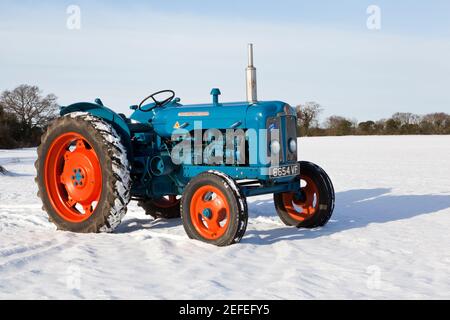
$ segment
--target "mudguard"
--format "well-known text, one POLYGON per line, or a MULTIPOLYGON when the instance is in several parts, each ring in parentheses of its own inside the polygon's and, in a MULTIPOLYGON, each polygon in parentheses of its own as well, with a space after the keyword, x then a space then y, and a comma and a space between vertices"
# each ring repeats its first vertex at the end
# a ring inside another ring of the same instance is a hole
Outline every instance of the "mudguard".
POLYGON ((123 144, 127 150, 128 158, 132 160, 131 134, 128 126, 124 119, 119 115, 110 109, 100 104, 95 103, 83 102, 79 102, 65 107, 61 107, 60 114, 62 116, 69 113, 76 112, 87 112, 102 119, 111 124, 120 136, 123 144))

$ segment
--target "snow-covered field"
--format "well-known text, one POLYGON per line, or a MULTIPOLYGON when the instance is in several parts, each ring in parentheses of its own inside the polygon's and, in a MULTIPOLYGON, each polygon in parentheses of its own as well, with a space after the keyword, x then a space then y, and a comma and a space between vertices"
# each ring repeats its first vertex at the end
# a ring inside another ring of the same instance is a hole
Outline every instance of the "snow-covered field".
POLYGON ((343 298, 354 299, 377 298, 450 298, 450 136, 388 136, 384 137, 336 137, 300 139, 300 158, 316 162, 328 172, 334 183, 336 191, 336 209, 331 221, 322 229, 308 230, 285 227, 276 216, 271 195, 249 198, 249 224, 246 235, 240 244, 219 248, 188 239, 179 220, 171 221, 154 221, 132 202, 125 219, 114 234, 78 234, 56 231, 41 208, 34 179, 35 149, 15 150, 0 150, 0 163, 12 174, 0 177, 0 298, 84 298, 241 299, 247 298, 280 299, 343 298))

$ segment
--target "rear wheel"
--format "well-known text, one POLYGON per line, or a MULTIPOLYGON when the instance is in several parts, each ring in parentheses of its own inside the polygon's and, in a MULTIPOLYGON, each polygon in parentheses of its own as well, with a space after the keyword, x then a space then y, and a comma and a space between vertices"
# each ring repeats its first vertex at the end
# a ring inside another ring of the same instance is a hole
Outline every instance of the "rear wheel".
POLYGON ((144 209, 146 214, 151 216, 156 219, 161 218, 167 219, 178 218, 180 217, 180 198, 175 195, 169 195, 156 199, 146 200, 142 200, 138 201, 138 205, 144 209))
POLYGON ((226 246, 240 241, 244 234, 246 229, 248 217, 247 206, 245 198, 242 194, 238 185, 229 177, 220 172, 211 171, 200 174, 191 180, 186 187, 181 202, 181 213, 184 229, 190 238, 199 240, 219 246, 226 246))
POLYGON ((334 209, 334 202, 335 198, 334 189, 331 180, 323 169, 310 162, 300 161, 300 177, 301 189, 300 194, 294 192, 290 192, 274 194, 274 201, 276 210, 281 220, 287 225, 308 228, 312 228, 322 226, 326 224, 330 218, 334 209))
POLYGON ((119 136, 112 127, 101 119, 85 113, 71 113, 54 121, 42 137, 38 152, 38 158, 35 164, 37 171, 38 196, 42 199, 43 209, 49 214, 49 220, 55 224, 59 229, 76 232, 110 232, 118 226, 126 212, 126 207, 130 199, 130 169, 128 164, 126 151, 120 140, 119 136))

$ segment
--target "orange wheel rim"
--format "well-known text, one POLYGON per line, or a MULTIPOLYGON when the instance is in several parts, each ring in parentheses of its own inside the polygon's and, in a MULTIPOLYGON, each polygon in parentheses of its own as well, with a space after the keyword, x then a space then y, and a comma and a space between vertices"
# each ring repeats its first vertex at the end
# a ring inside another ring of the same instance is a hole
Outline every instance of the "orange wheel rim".
POLYGON ((319 194, 318 189, 315 183, 308 177, 301 177, 301 179, 307 184, 301 188, 304 199, 300 200, 296 198, 296 193, 282 193, 282 200, 285 208, 290 217, 301 222, 305 220, 310 218, 318 212, 319 208, 319 194))
POLYGON ((152 200, 153 204, 161 208, 170 208, 175 206, 179 204, 180 200, 181 199, 177 199, 176 195, 167 195, 169 196, 164 196, 160 198, 152 200))
POLYGON ((230 222, 230 209, 228 201, 222 192, 218 188, 208 185, 199 188, 194 194, 191 200, 190 209, 190 218, 196 230, 203 238, 211 240, 220 238, 226 231, 230 222))
POLYGON ((102 173, 99 159, 91 144, 79 133, 70 132, 62 135, 54 140, 49 149, 46 157, 44 173, 44 178, 48 196, 53 207, 58 214, 62 218, 67 221, 74 222, 81 222, 87 220, 93 213, 100 199, 102 188, 102 173))

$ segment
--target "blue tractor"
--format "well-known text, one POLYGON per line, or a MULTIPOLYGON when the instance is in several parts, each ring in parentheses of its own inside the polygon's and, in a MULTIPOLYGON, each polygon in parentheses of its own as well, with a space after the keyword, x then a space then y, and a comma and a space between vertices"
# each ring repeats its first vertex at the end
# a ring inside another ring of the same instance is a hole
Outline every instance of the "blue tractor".
POLYGON ((249 63, 247 69, 247 101, 241 102, 223 103, 219 101, 220 89, 211 90, 212 102, 207 104, 183 105, 172 90, 164 90, 149 95, 138 105, 131 106, 133 113, 129 118, 108 108, 97 98, 94 103, 77 103, 61 108, 60 116, 48 128, 41 141, 36 162, 38 193, 50 220, 61 230, 76 232, 111 232, 119 225, 125 214, 130 200, 136 200, 146 213, 155 218, 181 218, 188 237, 223 247, 238 242, 245 233, 248 218, 247 197, 272 193, 276 212, 286 225, 308 228, 323 226, 331 217, 334 206, 334 191, 332 183, 325 171, 313 163, 297 160, 297 117, 294 109, 283 101, 258 101, 256 93, 256 71, 253 65, 253 47, 249 44, 249 63))

